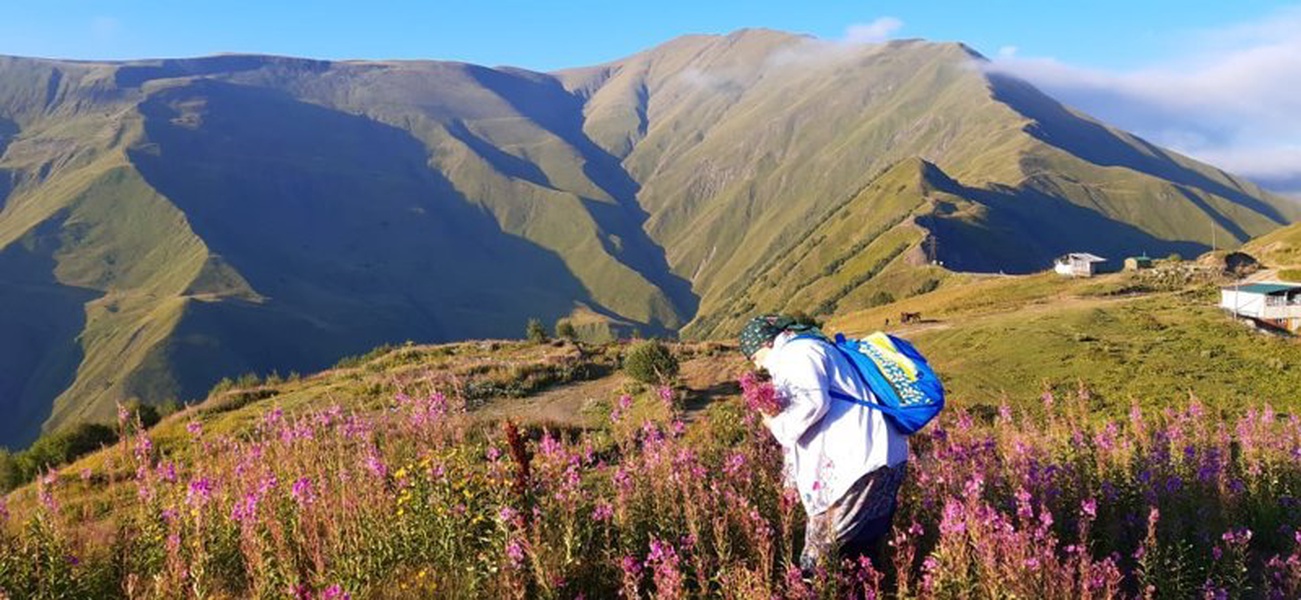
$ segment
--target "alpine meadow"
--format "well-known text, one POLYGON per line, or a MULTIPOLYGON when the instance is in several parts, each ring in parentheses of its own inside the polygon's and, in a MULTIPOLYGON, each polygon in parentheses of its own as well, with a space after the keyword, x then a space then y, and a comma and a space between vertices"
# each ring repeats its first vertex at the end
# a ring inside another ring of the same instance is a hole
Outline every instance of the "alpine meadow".
POLYGON ((1073 598, 1298 597, 1301 587, 1301 348, 1293 335, 1219 309, 1220 293, 1262 281, 1301 281, 1301 202, 1123 131, 1058 101, 963 44, 908 40, 856 44, 760 28, 723 35, 688 35, 606 64, 548 72, 440 61, 327 60, 240 54, 181 59, 85 61, 0 56, 0 409, 0 598, 1073 598), (912 455, 884 558, 799 569, 806 515, 783 480, 781 451, 750 406, 766 392, 732 340, 759 313, 787 313, 849 335, 884 329, 913 340, 945 383, 951 408, 911 440, 912 455), (1136 262, 1133 270, 1076 278, 1045 271, 1071 252, 1136 262))

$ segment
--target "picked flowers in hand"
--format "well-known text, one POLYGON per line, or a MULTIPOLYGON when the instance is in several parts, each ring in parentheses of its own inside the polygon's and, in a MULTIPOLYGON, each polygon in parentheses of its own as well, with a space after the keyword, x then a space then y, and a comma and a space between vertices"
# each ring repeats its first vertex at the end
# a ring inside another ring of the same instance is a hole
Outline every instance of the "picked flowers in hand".
POLYGON ((784 402, 779 396, 771 382, 761 379, 755 372, 746 372, 740 379, 744 400, 747 407, 767 415, 774 415, 780 412, 784 406, 784 402))

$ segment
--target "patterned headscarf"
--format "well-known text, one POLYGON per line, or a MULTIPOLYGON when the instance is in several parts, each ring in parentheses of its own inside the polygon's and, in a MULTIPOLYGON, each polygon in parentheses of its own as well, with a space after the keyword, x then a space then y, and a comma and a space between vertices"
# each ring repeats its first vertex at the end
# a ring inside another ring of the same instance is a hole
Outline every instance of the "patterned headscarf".
POLYGON ((816 331, 816 327, 798 322, 790 316, 777 314, 768 314, 754 317, 743 328, 739 338, 741 351, 748 359, 752 359, 753 355, 761 349, 769 345, 777 336, 786 331, 795 331, 799 332, 816 331))

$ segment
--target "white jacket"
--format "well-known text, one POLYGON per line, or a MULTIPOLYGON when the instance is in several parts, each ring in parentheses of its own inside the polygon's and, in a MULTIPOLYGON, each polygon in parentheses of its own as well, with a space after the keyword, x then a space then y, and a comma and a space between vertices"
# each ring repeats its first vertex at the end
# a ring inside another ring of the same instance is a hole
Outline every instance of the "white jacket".
POLYGON ((787 479, 793 480, 809 515, 818 515, 843 496, 860 477, 882 466, 896 466, 909 458, 907 436, 896 431, 881 412, 859 404, 829 397, 829 384, 855 397, 876 401, 875 396, 860 383, 852 365, 831 346, 815 339, 795 339, 792 333, 784 333, 776 338, 762 365, 772 376, 777 393, 787 403, 780 413, 764 421, 784 450, 787 479))

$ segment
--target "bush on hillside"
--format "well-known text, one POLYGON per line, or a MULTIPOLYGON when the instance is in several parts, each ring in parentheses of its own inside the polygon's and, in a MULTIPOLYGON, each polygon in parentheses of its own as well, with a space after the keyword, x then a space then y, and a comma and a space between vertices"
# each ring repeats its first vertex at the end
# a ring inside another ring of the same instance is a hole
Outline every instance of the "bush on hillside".
POLYGON ((648 384, 663 384, 671 380, 678 374, 679 364, 669 348, 663 343, 656 340, 645 340, 634 344, 628 352, 623 362, 623 370, 631 377, 640 382, 648 384))
POLYGON ((577 333, 575 328, 572 323, 567 320, 561 320, 557 322, 555 329, 555 334, 557 338, 572 340, 577 339, 577 333))
POLYGON ((41 472, 70 462, 84 455, 116 442, 118 438, 117 432, 107 425, 96 423, 82 423, 77 425, 46 434, 37 439, 28 449, 5 458, 0 458, 0 483, 9 489, 33 479, 41 472))
POLYGON ((536 318, 530 318, 527 323, 526 328, 526 339, 531 342, 536 343, 543 343, 547 341, 547 333, 541 321, 536 318))
POLYGON ((1278 272, 1278 276, 1281 280, 1289 282, 1301 282, 1301 269, 1284 269, 1279 271, 1278 272))
POLYGON ((162 419, 162 415, 158 407, 151 404, 145 403, 137 399, 131 399, 122 406, 128 411, 129 419, 133 422, 137 421, 146 429, 154 426, 162 419))
POLYGON ((868 306, 873 307, 886 305, 894 302, 895 300, 893 295, 886 291, 878 291, 868 298, 868 306))
POLYGON ((940 280, 931 278, 924 281, 913 290, 911 295, 915 296, 925 294, 935 290, 940 286, 940 280))

